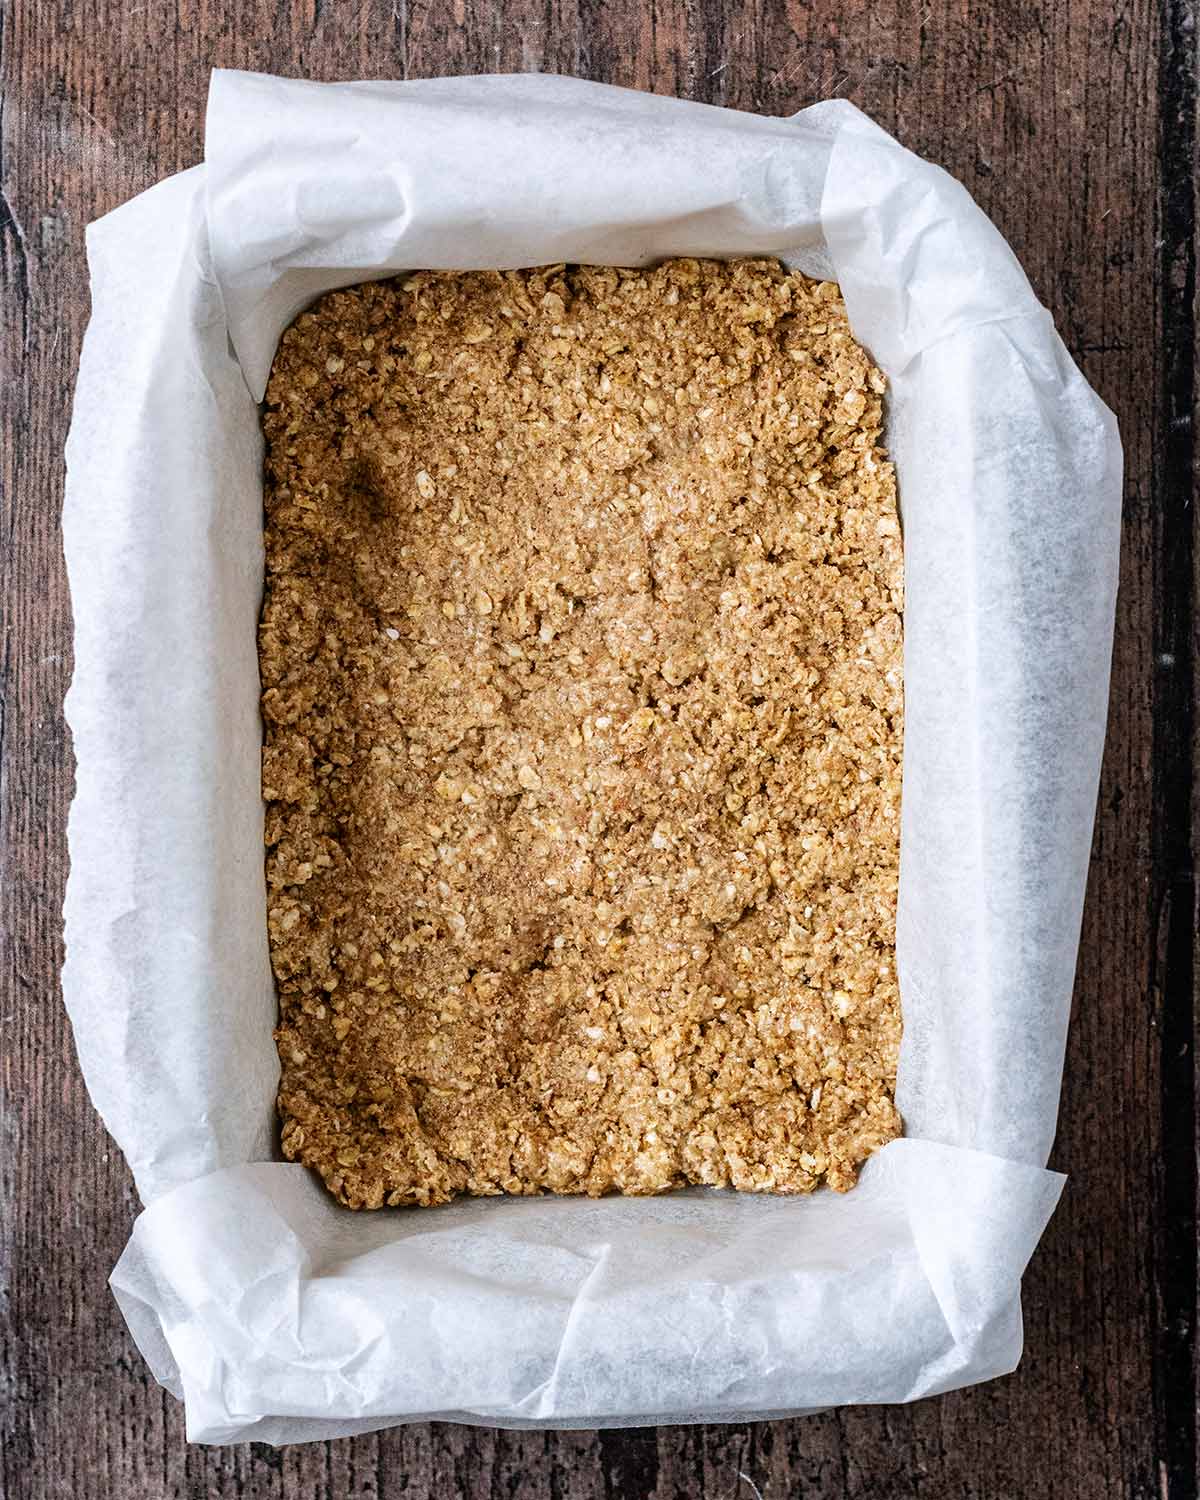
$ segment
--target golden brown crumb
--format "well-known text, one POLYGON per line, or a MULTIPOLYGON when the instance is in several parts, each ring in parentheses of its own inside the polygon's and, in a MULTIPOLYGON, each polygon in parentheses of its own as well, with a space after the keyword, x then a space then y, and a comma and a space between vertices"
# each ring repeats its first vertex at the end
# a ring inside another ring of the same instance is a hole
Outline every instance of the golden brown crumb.
POLYGON ((851 336, 839 291, 770 263, 674 261, 649 271, 554 267, 520 273, 420 274, 328 294, 283 335, 267 394, 267 584, 261 631, 270 946, 280 994, 283 1144, 349 1206, 437 1202, 461 1193, 654 1193, 688 1182, 783 1193, 852 1186, 859 1162, 900 1131, 893 1096, 900 1025, 894 955, 901 733, 901 558, 893 473, 880 448, 882 377, 851 336))

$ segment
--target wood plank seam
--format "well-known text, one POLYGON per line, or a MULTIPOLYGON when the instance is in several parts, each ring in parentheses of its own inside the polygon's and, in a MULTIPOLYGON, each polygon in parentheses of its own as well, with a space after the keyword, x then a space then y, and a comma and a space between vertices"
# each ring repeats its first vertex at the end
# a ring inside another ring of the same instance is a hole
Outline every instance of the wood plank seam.
POLYGON ((1160 1071, 1163 1149, 1157 1172, 1158 1223, 1166 1232, 1152 1238, 1150 1275, 1155 1294, 1154 1398, 1161 1500, 1182 1500, 1197 1493, 1197 1439, 1194 1352, 1198 1261, 1197 1244, 1196 1086, 1194 1052, 1195 884, 1193 831, 1194 729, 1193 703, 1195 417, 1196 389, 1196 221, 1195 202, 1197 91, 1196 13, 1192 0, 1164 0, 1161 43, 1160 240, 1162 454, 1156 510, 1158 579, 1155 646, 1151 916, 1156 936, 1151 989, 1160 1021, 1160 1071))

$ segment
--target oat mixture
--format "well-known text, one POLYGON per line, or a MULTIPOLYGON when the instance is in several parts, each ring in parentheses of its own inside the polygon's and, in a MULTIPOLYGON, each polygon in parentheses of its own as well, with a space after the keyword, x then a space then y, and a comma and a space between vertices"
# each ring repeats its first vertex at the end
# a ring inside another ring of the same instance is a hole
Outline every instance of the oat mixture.
POLYGON ((459 1193, 655 1193, 688 1182, 783 1193, 852 1186, 861 1160, 901 1129, 892 1099, 901 1024, 894 964, 901 751, 901 549, 892 469, 880 447, 882 377, 852 338, 838 290, 763 261, 681 261, 645 271, 553 267, 524 273, 419 274, 328 294, 283 335, 267 395, 267 587, 261 627, 270 945, 280 998, 282 1144, 350 1207, 440 1203, 459 1193))

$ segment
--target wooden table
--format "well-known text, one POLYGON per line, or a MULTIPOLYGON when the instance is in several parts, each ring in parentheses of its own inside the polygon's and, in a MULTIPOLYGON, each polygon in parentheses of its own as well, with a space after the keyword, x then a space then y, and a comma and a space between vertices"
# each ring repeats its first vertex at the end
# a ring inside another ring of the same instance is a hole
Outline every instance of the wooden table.
POLYGON ((0 1493, 7 1497, 375 1497, 484 1496, 688 1500, 950 1497, 1182 1500, 1197 1493, 1194 1334, 1197 1286, 1192 853, 1195 323, 1196 9, 1193 1, 821 0, 452 0, 0 0, 3 35, 0 364, 4 377, 0 583, 0 1493), (1010 239, 1084 372, 1120 417, 1127 462, 1125 533, 1110 724, 1055 1166, 1071 1174, 1063 1202, 1026 1278, 1027 1356, 1014 1377, 909 1408, 852 1410, 778 1423, 559 1435, 424 1425, 318 1447, 188 1449, 179 1406, 151 1381, 104 1285, 138 1208, 127 1170, 93 1114, 80 1078, 57 985, 72 757, 60 705, 71 671, 71 624, 58 527, 70 395, 88 309, 83 226, 124 199, 200 158, 207 75, 214 64, 329 79, 518 70, 559 71, 781 116, 829 94, 851 98, 908 145, 957 174, 1010 239))

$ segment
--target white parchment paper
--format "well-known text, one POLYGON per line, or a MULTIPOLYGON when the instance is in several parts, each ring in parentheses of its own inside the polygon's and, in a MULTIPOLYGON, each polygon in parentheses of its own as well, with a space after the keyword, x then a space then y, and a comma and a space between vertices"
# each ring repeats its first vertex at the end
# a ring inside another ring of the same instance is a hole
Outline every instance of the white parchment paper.
POLYGON ((775 1415, 838 1403, 904 1401, 1010 1371, 1020 1355, 1019 1279, 1062 1186, 1044 1167, 1054 1126, 1103 732, 1116 577, 1121 454, 1113 419, 1073 366, 1015 258, 962 188, 839 100, 775 120, 547 76, 328 85, 218 72, 211 87, 205 165, 167 180, 90 227, 93 318, 85 341, 69 445, 64 531, 75 617, 76 673, 66 706, 78 760, 66 909, 65 996, 91 1095, 132 1167, 145 1205, 112 1282, 154 1374, 185 1401, 192 1440, 292 1442, 437 1415, 504 1425, 586 1426, 775 1415), (655 1200, 490 1200, 366 1215, 342 1211, 304 1169, 273 1160, 274 1004, 265 930, 255 628, 261 589, 261 449, 257 405, 280 331, 320 291, 409 268, 518 267, 562 260, 634 265, 674 255, 770 254, 841 282, 854 329, 890 376, 889 442, 900 476, 907 570, 906 709, 899 958, 905 1029, 898 1093, 908 1133, 869 1162, 854 1193, 788 1201, 700 1190, 655 1200))

